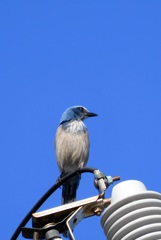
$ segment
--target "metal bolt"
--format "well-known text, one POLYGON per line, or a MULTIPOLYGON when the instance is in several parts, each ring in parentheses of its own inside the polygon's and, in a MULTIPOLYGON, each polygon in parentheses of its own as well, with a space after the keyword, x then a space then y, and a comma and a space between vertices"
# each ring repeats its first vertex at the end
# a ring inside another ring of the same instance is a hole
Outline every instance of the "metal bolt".
POLYGON ((102 212, 102 208, 100 207, 95 207, 93 210, 94 214, 98 216, 100 216, 102 212))

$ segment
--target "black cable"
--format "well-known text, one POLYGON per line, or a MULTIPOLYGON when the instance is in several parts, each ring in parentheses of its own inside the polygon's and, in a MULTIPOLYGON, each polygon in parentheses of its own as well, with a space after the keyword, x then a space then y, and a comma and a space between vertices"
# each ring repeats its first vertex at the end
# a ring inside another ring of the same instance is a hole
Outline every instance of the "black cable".
POLYGON ((87 167, 79 169, 78 169, 75 171, 68 174, 61 178, 44 194, 32 208, 24 218, 19 225, 15 231, 11 238, 11 240, 16 240, 21 232, 22 227, 24 227, 30 219, 32 216, 32 214, 36 212, 41 206, 51 195, 53 193, 66 181, 72 177, 78 174, 84 173, 87 172, 94 173, 94 171, 98 169, 94 168, 85 168, 87 167))

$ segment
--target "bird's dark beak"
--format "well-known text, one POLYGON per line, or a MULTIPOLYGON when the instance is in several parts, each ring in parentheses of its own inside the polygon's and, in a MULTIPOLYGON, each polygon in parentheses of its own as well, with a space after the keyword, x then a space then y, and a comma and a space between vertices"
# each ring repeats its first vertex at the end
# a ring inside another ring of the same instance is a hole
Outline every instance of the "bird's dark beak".
POLYGON ((86 117, 93 117, 98 116, 98 114, 90 112, 86 112, 85 116, 86 114, 86 117))

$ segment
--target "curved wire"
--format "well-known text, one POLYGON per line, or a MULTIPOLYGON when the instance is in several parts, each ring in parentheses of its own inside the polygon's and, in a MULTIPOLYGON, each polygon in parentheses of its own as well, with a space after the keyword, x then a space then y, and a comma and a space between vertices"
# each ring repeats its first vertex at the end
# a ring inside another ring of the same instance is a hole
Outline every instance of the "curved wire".
POLYGON ((87 172, 94 173, 95 170, 97 170, 99 169, 86 167, 84 168, 78 169, 75 171, 68 174, 61 178, 59 178, 57 182, 45 193, 31 209, 24 218, 19 225, 15 231, 11 238, 11 240, 16 240, 21 232, 21 228, 25 226, 32 216, 32 214, 36 212, 41 206, 51 195, 53 193, 66 181, 74 176, 78 174, 86 173, 87 172))

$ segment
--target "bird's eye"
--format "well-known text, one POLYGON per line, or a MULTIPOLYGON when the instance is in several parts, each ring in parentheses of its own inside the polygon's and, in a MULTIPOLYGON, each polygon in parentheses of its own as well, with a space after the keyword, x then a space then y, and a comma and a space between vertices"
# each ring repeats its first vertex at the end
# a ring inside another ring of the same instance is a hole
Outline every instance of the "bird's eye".
POLYGON ((81 111, 85 110, 81 107, 79 107, 79 110, 81 111))

